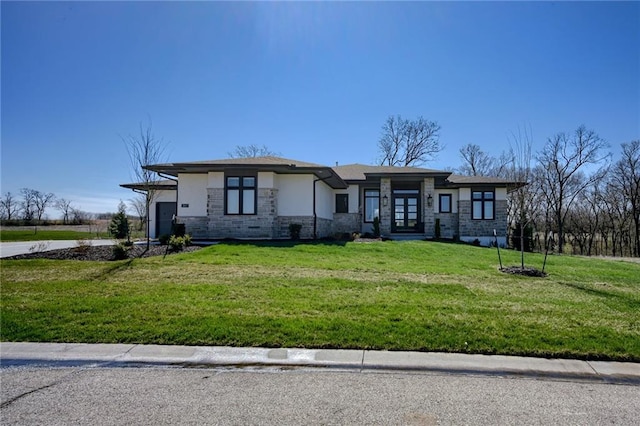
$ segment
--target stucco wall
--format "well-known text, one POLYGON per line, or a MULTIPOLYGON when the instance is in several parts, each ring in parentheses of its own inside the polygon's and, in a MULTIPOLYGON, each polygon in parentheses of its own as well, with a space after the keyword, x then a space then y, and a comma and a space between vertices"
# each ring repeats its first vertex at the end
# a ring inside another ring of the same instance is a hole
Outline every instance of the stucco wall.
MULTIPOLYGON (((348 213, 359 213, 360 199, 359 201, 360 193, 360 189, 359 185, 349 185, 348 189, 338 189, 334 190, 334 194, 348 194, 348 199, 349 203, 348 206, 348 213)), ((333 208, 333 212, 337 211, 336 210, 335 201, 335 195, 332 202, 333 208)))
POLYGON ((275 181, 275 185, 278 190, 278 198, 277 203, 279 216, 313 216, 313 175, 276 175, 275 181))
POLYGON ((335 197, 333 189, 325 183, 321 181, 318 181, 315 183, 316 187, 316 214, 318 218, 321 218, 331 220, 333 219, 334 206, 335 202, 335 197))
POLYGON ((434 210, 436 213, 440 212, 440 207, 439 203, 440 199, 439 194, 451 194, 451 206, 452 210, 451 213, 458 213, 458 203, 459 195, 457 189, 436 189, 434 197, 434 210))
POLYGON ((178 174, 178 201, 177 212, 178 216, 206 216, 207 212, 207 196, 208 176, 205 174, 178 174))

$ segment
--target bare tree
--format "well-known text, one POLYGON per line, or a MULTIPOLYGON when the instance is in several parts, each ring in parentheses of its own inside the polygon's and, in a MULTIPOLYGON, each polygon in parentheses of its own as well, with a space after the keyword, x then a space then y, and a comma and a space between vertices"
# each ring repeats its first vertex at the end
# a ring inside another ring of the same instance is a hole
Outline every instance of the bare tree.
POLYGON ((10 192, 6 192, 4 197, 0 198, 0 208, 3 219, 11 220, 18 214, 19 208, 19 204, 17 200, 13 196, 10 192))
POLYGON ((245 146, 236 146, 232 152, 228 152, 229 157, 234 158, 246 158, 262 156, 277 156, 281 154, 273 151, 266 146, 265 145, 259 146, 252 144, 245 146))
POLYGON ((145 222, 145 218, 147 217, 146 208, 146 196, 143 194, 139 194, 134 198, 128 200, 130 206, 137 216, 139 221, 138 224, 138 230, 142 230, 144 226, 145 222))
POLYGON ((580 126, 571 136, 561 132, 549 138, 542 152, 537 156, 538 166, 536 171, 539 186, 558 234, 558 252, 563 253, 565 219, 571 206, 577 197, 584 189, 600 179, 606 174, 608 163, 609 153, 602 153, 609 146, 593 130, 589 130, 584 126, 580 126), (601 166, 598 170, 588 175, 584 172, 588 165, 601 166))
POLYGON ((127 149, 132 167, 132 178, 143 187, 141 192, 145 197, 147 251, 150 246, 150 224, 148 214, 151 205, 156 195, 154 188, 160 180, 159 176, 154 172, 145 168, 145 166, 160 163, 164 160, 165 142, 161 139, 156 138, 152 131, 152 126, 151 122, 145 127, 140 123, 138 136, 130 135, 126 137, 121 137, 127 149))
POLYGON ((634 251, 634 256, 640 256, 640 140, 635 140, 631 142, 622 144, 622 158, 614 165, 611 177, 620 193, 629 205, 629 211, 634 227, 633 231, 634 251))
POLYGON ((62 213, 63 217, 63 224, 68 224, 70 216, 71 210, 71 201, 64 198, 59 198, 57 199, 56 199, 54 204, 55 208, 59 210, 62 213))
POLYGON ((38 221, 41 221, 43 217, 47 207, 53 203, 55 199, 55 195, 52 193, 46 193, 39 191, 34 191, 34 203, 36 216, 38 221))
POLYGON ((422 117, 412 120, 406 120, 398 116, 389 116, 382 128, 382 135, 378 143, 381 156, 380 164, 390 166, 418 166, 433 159, 443 148, 439 141, 440 126, 436 122, 427 120, 422 117))
POLYGON ((463 175, 470 176, 489 176, 490 172, 493 168, 494 158, 489 155, 482 150, 479 145, 473 144, 467 144, 459 150, 463 163, 458 172, 463 175))
POLYGON ((28 188, 22 188, 20 191, 22 195, 22 200, 20 203, 20 209, 22 213, 22 217, 25 221, 29 222, 33 220, 35 216, 35 193, 38 191, 28 188))

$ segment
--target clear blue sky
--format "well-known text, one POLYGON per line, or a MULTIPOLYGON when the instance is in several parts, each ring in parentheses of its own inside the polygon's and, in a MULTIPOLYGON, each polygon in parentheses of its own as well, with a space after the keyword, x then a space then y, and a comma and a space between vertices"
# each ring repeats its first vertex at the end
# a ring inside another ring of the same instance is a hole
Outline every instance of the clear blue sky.
POLYGON ((610 143, 615 155, 621 143, 640 138, 640 2, 475 3, 457 2, 368 3, 58 2, 1 2, 2 194, 27 187, 69 198, 76 207, 92 212, 115 211, 119 199, 127 200, 134 194, 117 186, 130 180, 129 160, 120 136, 137 132, 139 123, 151 118, 155 135, 167 141, 169 162, 223 158, 237 145, 265 145, 285 157, 324 164, 375 163, 382 124, 389 115, 420 116, 439 122, 444 150, 427 168, 459 166, 459 147, 473 142, 495 156, 508 147, 508 135, 519 127, 530 126, 538 150, 551 135, 585 124, 610 143))

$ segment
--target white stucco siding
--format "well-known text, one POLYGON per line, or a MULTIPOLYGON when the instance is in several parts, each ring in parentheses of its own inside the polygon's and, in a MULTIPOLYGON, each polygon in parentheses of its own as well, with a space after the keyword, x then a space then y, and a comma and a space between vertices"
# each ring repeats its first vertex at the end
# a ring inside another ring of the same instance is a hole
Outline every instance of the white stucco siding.
POLYGON ((313 216, 313 185, 314 175, 286 175, 278 174, 274 180, 275 186, 278 190, 278 216, 313 216))
MULTIPOLYGON (((334 194, 348 194, 348 213, 358 213, 359 209, 359 185, 350 185, 347 189, 343 189, 333 190, 334 194)), ((334 213, 336 208, 335 203, 335 197, 334 195, 332 202, 334 213)))
POLYGON ((207 212, 207 188, 209 179, 206 174, 179 174, 178 181, 178 204, 177 206, 178 216, 206 216, 207 212))
POLYGON ((506 200, 507 198, 507 189, 505 188, 496 188, 495 190, 495 194, 496 200, 506 200))
POLYGON ((333 189, 322 181, 318 181, 316 184, 316 213, 317 217, 322 218, 329 219, 333 219, 333 215, 335 199, 334 193, 333 189))
POLYGON ((208 175, 208 182, 207 187, 210 188, 215 188, 219 189, 225 187, 224 180, 224 172, 209 172, 208 175))
POLYGON ((258 188, 268 188, 270 189, 275 187, 275 173, 271 172, 260 172, 258 173, 257 182, 258 188))
POLYGON ((457 189, 440 189, 435 191, 434 202, 434 212, 440 212, 440 194, 451 194, 451 213, 458 213, 458 205, 459 193, 457 189))
POLYGON ((460 202, 461 201, 470 201, 471 199, 471 189, 469 188, 460 188, 458 194, 460 202))

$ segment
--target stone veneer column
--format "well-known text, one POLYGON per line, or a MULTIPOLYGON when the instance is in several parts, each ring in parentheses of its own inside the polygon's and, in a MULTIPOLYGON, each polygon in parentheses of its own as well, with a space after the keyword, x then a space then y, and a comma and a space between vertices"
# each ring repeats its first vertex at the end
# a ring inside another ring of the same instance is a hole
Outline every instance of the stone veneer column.
POLYGON ((391 178, 381 178, 380 187, 380 231, 382 235, 391 235, 391 225, 392 215, 391 211, 393 202, 392 198, 391 187, 391 178), (388 201, 387 206, 384 206, 383 200, 386 195, 388 201))
POLYGON ((435 182, 434 178, 425 178, 423 182, 423 188, 422 195, 423 199, 422 204, 422 220, 424 224, 424 233, 427 238, 435 238, 435 213, 434 209, 435 203, 435 197, 436 195, 434 189, 435 182), (428 201, 429 194, 432 197, 431 206, 429 206, 428 201))

